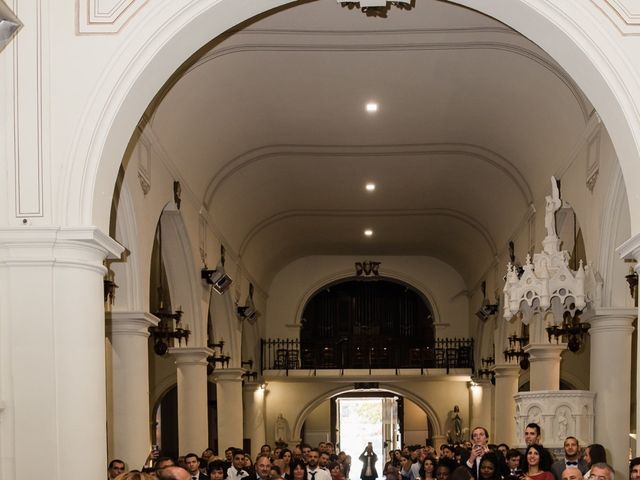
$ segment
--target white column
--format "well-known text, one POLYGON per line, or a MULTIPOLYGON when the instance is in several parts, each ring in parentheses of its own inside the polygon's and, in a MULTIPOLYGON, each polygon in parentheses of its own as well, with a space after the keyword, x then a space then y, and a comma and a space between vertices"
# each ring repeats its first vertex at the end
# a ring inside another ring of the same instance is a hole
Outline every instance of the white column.
POLYGON ((255 456, 259 451, 260 446, 266 443, 270 443, 273 447, 275 439, 267 439, 266 436, 264 416, 264 408, 265 410, 264 399, 265 389, 260 383, 254 382, 246 382, 243 387, 244 407, 245 414, 243 415, 244 429, 244 437, 251 439, 252 455, 255 456))
POLYGON ((596 393, 595 406, 595 441, 605 446, 611 455, 610 462, 618 475, 624 476, 628 474, 627 464, 629 447, 630 417, 629 407, 630 403, 631 355, 631 335, 633 331, 632 323, 638 313, 635 308, 603 308, 597 310, 596 314, 590 321, 591 327, 589 331, 591 338, 590 367, 590 390, 596 393))
POLYGON ((471 381, 469 387, 471 411, 470 422, 469 427, 470 431, 477 426, 482 426, 491 432, 491 419, 493 396, 493 386, 489 380, 479 379, 471 381))
POLYGON ((148 327, 157 325, 158 319, 147 312, 109 312, 107 316, 107 332, 111 342, 111 377, 109 383, 113 411, 111 426, 113 448, 111 457, 124 460, 129 469, 141 468, 150 450, 150 421, 149 402, 148 327))
POLYGON ((105 334, 103 293, 104 259, 108 254, 119 256, 123 248, 96 228, 51 228, 26 226, 22 228, 0 229, 0 397, 0 479, 25 480, 42 476, 42 466, 47 465, 47 476, 53 480, 68 479, 70 464, 85 477, 104 478, 106 467, 106 443, 105 334), (34 461, 34 443, 48 446, 38 451, 38 462, 34 461))
POLYGON ((237 368, 215 370, 212 376, 216 384, 216 394, 218 410, 218 440, 219 452, 224 452, 225 449, 231 446, 241 447, 243 440, 243 400, 242 377, 245 369, 237 368))
POLYGON ((516 412, 514 396, 518 390, 518 384, 520 369, 519 365, 515 364, 496 364, 494 370, 496 375, 494 392, 496 419, 495 417, 496 430, 494 435, 490 436, 490 443, 505 443, 509 445, 513 445, 517 443, 517 437, 515 417, 516 412))
POLYGON ((207 357, 213 354, 212 350, 202 347, 181 347, 169 349, 169 353, 174 357, 177 368, 178 433, 179 441, 179 453, 183 455, 191 452, 200 454, 208 445, 207 370, 207 357))
POLYGON ((559 390, 560 384, 560 375, 561 353, 565 350, 566 344, 555 344, 547 343, 545 344, 530 344, 524 347, 524 351, 529 353, 530 369, 530 391, 548 391, 559 390))

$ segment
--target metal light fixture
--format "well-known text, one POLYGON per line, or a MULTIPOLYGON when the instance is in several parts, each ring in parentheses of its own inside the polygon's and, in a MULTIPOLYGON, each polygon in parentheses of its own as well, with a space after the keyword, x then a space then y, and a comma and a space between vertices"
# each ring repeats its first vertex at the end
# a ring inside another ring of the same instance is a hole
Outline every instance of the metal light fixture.
POLYGON ((495 315, 498 311, 498 304, 490 304, 488 299, 486 296, 486 281, 481 282, 481 289, 483 296, 483 301, 480 309, 476 312, 476 316, 483 322, 487 320, 490 316, 495 315))
POLYGON ((218 342, 214 343, 208 343, 208 347, 219 351, 207 357, 208 366, 207 364, 207 374, 210 375, 214 372, 218 363, 220 364, 220 367, 228 368, 231 357, 227 354, 223 352, 223 348, 225 343, 222 339, 218 342))
POLYGON ((246 305, 237 307, 237 314, 239 318, 245 320, 250 321, 248 322, 254 325, 260 315, 260 312, 256 308, 253 301, 253 297, 254 289, 253 284, 250 284, 249 289, 249 294, 246 305))
POLYGON ((119 287, 114 281, 114 274, 109 270, 106 277, 103 281, 104 295, 104 302, 109 304, 109 306, 113 305, 115 297, 115 290, 119 287))
POLYGON ((370 261, 365 261, 361 262, 355 262, 355 268, 356 276, 379 276, 379 267, 382 262, 370 261))
POLYGON ((388 12, 392 6, 402 9, 410 10, 414 6, 415 0, 336 0, 339 4, 350 9, 357 8, 359 9, 368 16, 386 17, 388 12))
POLYGON ((481 361, 483 368, 478 370, 477 373, 481 378, 485 378, 490 379, 492 384, 495 384, 495 371, 489 367, 495 365, 495 359, 492 355, 491 357, 481 358, 481 361))
POLYGON ((520 368, 524 370, 528 369, 530 365, 529 358, 529 354, 522 349, 529 341, 529 336, 519 336, 514 333, 514 334, 508 337, 509 347, 503 351, 505 362, 510 361, 514 358, 519 361, 520 368))
POLYGON ((167 353, 169 347, 173 345, 174 339, 178 341, 178 345, 181 346, 183 338, 186 346, 191 332, 188 328, 182 328, 182 318, 183 312, 181 308, 173 312, 167 306, 170 302, 165 297, 165 291, 163 287, 164 275, 163 271, 162 250, 162 239, 161 224, 159 224, 156 233, 158 268, 158 292, 159 306, 158 310, 152 313, 159 319, 159 323, 155 326, 150 326, 148 330, 154 343, 154 352, 161 356, 167 353))
POLYGON ((221 246, 221 255, 220 260, 215 270, 208 270, 205 263, 201 271, 201 277, 209 286, 210 284, 212 290, 221 295, 228 290, 233 280, 227 275, 224 269, 225 257, 225 250, 224 246, 221 246))
POLYGON ((568 349, 572 352, 578 352, 584 343, 584 336, 588 331, 590 327, 590 323, 582 322, 580 320, 581 311, 577 310, 573 316, 569 311, 564 313, 563 320, 561 325, 551 325, 546 327, 549 342, 551 342, 551 338, 555 337, 557 344, 561 338, 566 336, 568 337, 567 342, 568 349))

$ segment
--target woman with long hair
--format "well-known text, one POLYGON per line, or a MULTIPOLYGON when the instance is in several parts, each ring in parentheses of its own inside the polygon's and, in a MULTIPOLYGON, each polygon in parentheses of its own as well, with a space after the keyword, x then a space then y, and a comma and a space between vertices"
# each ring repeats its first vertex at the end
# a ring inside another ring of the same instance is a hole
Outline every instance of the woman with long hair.
POLYGON ((420 470, 420 476, 421 480, 433 480, 435 477, 435 468, 437 462, 435 458, 431 456, 427 456, 423 461, 420 470))
POLYGON ((500 473, 500 467, 498 457, 493 453, 488 453, 483 456, 480 463, 479 470, 479 474, 480 480, 502 480, 502 477, 500 473))
POLYGON ((525 454, 526 463, 525 470, 522 477, 525 480, 554 480, 555 478, 550 471, 551 464, 549 464, 548 455, 545 454, 543 447, 534 443, 528 447, 525 454))
POLYGON ((584 480, 589 480, 591 476, 591 466, 597 463, 608 463, 605 448, 600 444, 591 444, 585 448, 584 461, 586 462, 589 469, 584 475, 584 480))
POLYGON ((292 460, 290 464, 290 476, 291 480, 307 480, 307 469, 306 465, 302 459, 296 459, 292 460))
POLYGON ((331 475, 332 480, 345 480, 345 476, 342 470, 342 467, 340 463, 336 461, 332 462, 330 462, 327 467, 328 468, 331 475))
POLYGON ((281 475, 283 479, 288 480, 292 477, 290 475, 291 469, 290 471, 290 466, 292 459, 292 452, 287 448, 282 448, 279 453, 279 458, 273 463, 280 467, 281 471, 281 475))

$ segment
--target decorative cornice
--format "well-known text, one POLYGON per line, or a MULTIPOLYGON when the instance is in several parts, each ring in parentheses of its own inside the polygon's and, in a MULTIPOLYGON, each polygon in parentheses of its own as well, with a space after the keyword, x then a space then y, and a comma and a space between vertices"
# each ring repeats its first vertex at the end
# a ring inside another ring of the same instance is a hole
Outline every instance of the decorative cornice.
POLYGON ((526 345, 523 349, 525 352, 530 354, 530 361, 553 359, 560 359, 561 353, 565 350, 567 345, 563 343, 559 344, 530 344, 526 345))
POLYGON ((616 248, 616 251, 621 258, 625 260, 633 260, 640 261, 640 233, 633 236, 616 248))
POLYGON ((223 369, 215 370, 210 376, 214 382, 218 383, 223 382, 242 382, 243 377, 241 376, 247 371, 242 368, 227 368, 223 369))
POLYGON ((526 392, 520 392, 514 395, 515 401, 522 400, 542 399, 551 398, 595 398, 596 393, 591 391, 571 390, 540 390, 542 391, 526 392))
POLYGON ((591 0, 602 12, 618 29, 623 35, 640 35, 640 6, 636 0, 591 0))

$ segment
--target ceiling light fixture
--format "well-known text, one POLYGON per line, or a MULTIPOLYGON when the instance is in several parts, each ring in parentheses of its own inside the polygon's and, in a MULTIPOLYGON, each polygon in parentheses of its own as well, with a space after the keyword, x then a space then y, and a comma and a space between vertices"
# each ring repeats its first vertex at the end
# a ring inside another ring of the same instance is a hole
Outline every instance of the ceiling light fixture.
POLYGON ((370 183, 372 182, 368 183, 367 183, 365 187, 367 191, 372 192, 376 189, 376 187, 375 183, 370 183))
POLYGON ((365 229, 364 231, 364 235, 368 237, 371 237, 373 234, 373 230, 371 229, 365 229))
POLYGON ((336 0, 339 4, 350 9, 357 8, 359 9, 368 16, 373 16, 386 17, 391 6, 395 6, 401 9, 411 9, 414 3, 414 0, 336 0))
POLYGON ((368 102, 365 107, 366 111, 369 113, 374 113, 378 111, 378 103, 374 102, 368 102))

